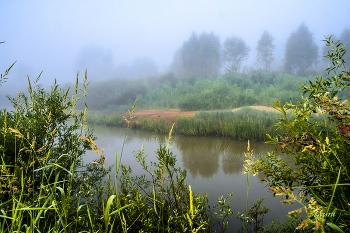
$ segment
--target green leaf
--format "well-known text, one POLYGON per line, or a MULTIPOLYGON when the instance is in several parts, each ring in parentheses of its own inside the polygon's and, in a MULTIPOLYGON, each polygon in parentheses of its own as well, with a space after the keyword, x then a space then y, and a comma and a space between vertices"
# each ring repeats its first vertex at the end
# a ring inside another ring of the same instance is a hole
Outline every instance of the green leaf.
POLYGON ((332 223, 326 223, 327 225, 337 232, 342 233, 344 233, 344 231, 343 231, 336 225, 332 223))

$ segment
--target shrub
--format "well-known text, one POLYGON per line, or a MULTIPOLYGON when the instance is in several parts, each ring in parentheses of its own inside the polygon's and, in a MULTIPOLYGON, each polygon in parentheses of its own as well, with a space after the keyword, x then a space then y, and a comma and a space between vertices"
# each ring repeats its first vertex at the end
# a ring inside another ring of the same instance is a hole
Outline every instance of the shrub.
MULTIPOLYGON (((305 208, 307 215, 306 219, 296 229, 310 226, 319 233, 332 229, 341 232, 350 232, 350 176, 349 172, 350 164, 349 152, 350 148, 350 106, 346 99, 342 101, 337 95, 349 89, 350 74, 345 65, 343 57, 346 51, 339 41, 333 42, 330 37, 326 37, 327 46, 332 46, 327 56, 334 66, 327 68, 328 73, 334 70, 334 77, 328 78, 316 77, 316 81, 300 86, 303 93, 302 99, 297 104, 287 103, 283 105, 279 102, 274 103, 280 113, 279 127, 285 129, 284 137, 270 137, 272 143, 276 145, 276 149, 289 156, 289 160, 283 159, 273 152, 250 164, 252 170, 263 172, 266 176, 266 181, 275 195, 289 197, 281 203, 292 203, 296 201, 300 202, 305 208), (288 117, 286 113, 287 109, 291 109, 293 118, 288 117), (295 188, 299 190, 299 198, 292 192, 295 188), (318 114, 323 114, 323 120, 314 116, 318 114), (344 70, 337 74, 337 69, 343 66, 344 70)), ((302 209, 288 213, 297 222, 297 214, 301 213, 302 209)))

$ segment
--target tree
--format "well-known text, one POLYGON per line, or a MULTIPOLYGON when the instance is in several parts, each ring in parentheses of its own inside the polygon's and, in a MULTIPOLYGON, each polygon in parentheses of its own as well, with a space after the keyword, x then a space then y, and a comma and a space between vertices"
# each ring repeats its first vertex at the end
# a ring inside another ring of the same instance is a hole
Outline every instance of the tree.
POLYGON ((262 65, 266 72, 267 71, 271 68, 271 65, 274 60, 273 55, 273 51, 275 47, 275 45, 273 45, 273 41, 274 39, 271 34, 270 34, 265 30, 262 35, 260 39, 258 42, 256 49, 257 51, 257 62, 256 60, 257 65, 262 65))
MULTIPOLYGON (((341 42, 342 40, 343 45, 344 45, 348 46, 345 48, 349 48, 350 46, 350 28, 345 28, 341 34, 340 37, 341 42)), ((344 55, 343 58, 346 63, 349 63, 350 61, 350 53, 348 53, 344 55)))
POLYGON ((183 64, 182 49, 180 48, 176 50, 173 56, 173 60, 169 68, 170 71, 174 73, 174 75, 179 76, 181 76, 185 74, 185 69, 184 71, 183 64))
POLYGON ((219 71, 221 63, 220 62, 220 41, 219 37, 212 33, 208 33, 204 32, 198 37, 194 31, 187 42, 185 41, 182 46, 182 65, 184 70, 187 75, 205 77, 211 75, 216 75, 219 71))
POLYGON ((220 58, 220 38, 212 32, 210 34, 204 32, 200 35, 199 40, 199 55, 198 53, 199 68, 200 76, 202 76, 206 77, 212 75, 217 75, 219 71, 221 65, 220 58))
POLYGON ((197 33, 193 32, 192 33, 189 39, 183 43, 182 48, 182 57, 183 67, 187 74, 194 76, 198 73, 198 57, 199 45, 197 33))
POLYGON ((243 61, 247 59, 249 56, 250 48, 246 44, 244 40, 237 36, 234 36, 227 38, 224 43, 224 49, 223 53, 224 57, 224 61, 228 62, 229 63, 227 67, 226 68, 226 73, 232 73, 237 74, 239 71, 243 61))
POLYGON ((318 46, 315 44, 314 39, 312 34, 304 23, 301 23, 296 32, 293 31, 287 41, 285 48, 285 55, 284 68, 286 72, 302 76, 307 75, 309 70, 312 65, 317 64, 318 52, 318 46))

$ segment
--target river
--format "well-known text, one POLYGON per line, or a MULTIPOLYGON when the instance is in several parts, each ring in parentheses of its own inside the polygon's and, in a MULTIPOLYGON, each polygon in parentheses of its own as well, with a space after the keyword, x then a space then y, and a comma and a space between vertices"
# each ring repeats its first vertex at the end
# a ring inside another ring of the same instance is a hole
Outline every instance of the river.
MULTIPOLYGON (((244 152, 247 152, 247 141, 240 141, 219 137, 205 137, 195 136, 173 135, 172 142, 172 151, 177 157, 177 161, 176 165, 187 170, 187 177, 186 181, 192 188, 193 192, 208 193, 210 205, 216 204, 218 196, 224 196, 234 190, 233 201, 231 208, 234 213, 245 211, 247 195, 247 174, 243 174, 243 166, 245 159, 244 152)), ((135 175, 139 175, 143 174, 141 167, 136 161, 135 157, 132 152, 141 150, 142 145, 145 146, 145 152, 148 153, 147 161, 156 161, 156 151, 160 144, 163 144, 167 135, 139 130, 129 129, 126 137, 121 161, 123 164, 130 165, 135 175)), ((272 195, 265 186, 265 183, 260 183, 258 176, 250 176, 249 206, 253 205, 259 197, 265 198, 263 205, 269 207, 271 211, 265 217, 264 224, 270 223, 273 219, 278 220, 285 219, 286 214, 290 211, 301 207, 299 203, 291 205, 279 204, 280 198, 272 195)), ((100 151, 104 147, 106 159, 106 165, 114 165, 116 152, 121 155, 126 129, 117 127, 95 126, 94 130, 99 138, 95 141, 100 151)), ((254 154, 266 154, 266 152, 274 150, 269 145, 261 142, 251 142, 251 149, 254 149, 254 154)), ((241 222, 234 218, 230 219, 230 230, 236 230, 241 226, 241 222)), ((92 151, 88 151, 86 157, 84 157, 84 162, 91 162, 99 156, 92 151)))

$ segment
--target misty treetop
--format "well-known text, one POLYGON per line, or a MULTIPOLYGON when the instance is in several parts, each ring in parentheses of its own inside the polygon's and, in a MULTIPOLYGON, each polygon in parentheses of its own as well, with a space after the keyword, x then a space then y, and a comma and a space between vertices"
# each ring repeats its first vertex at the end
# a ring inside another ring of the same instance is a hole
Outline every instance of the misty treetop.
MULTIPOLYGON (((350 27, 344 29, 340 36, 341 43, 344 45, 346 45, 350 46, 350 27)), ((350 61, 350 52, 344 54, 343 58, 346 63, 349 63, 350 61)), ((349 48, 347 47, 345 48, 349 50, 349 48)))
POLYGON ((237 36, 234 36, 227 38, 224 43, 224 59, 228 64, 226 68, 226 73, 230 73, 235 74, 239 73, 242 63, 245 60, 249 57, 250 48, 249 47, 245 42, 244 40, 237 36))
POLYGON ((257 53, 257 58, 256 63, 257 65, 261 65, 265 71, 269 71, 271 69, 271 65, 274 60, 273 55, 273 51, 275 47, 273 43, 274 38, 273 37, 269 32, 265 30, 260 38, 256 47, 257 53))
POLYGON ((302 76, 307 75, 310 69, 313 65, 317 64, 318 60, 318 47, 316 44, 312 34, 304 23, 301 23, 297 30, 292 32, 290 36, 287 41, 285 48, 285 53, 284 68, 286 72, 302 76))
POLYGON ((198 38, 197 33, 193 32, 189 39, 183 43, 182 48, 182 52, 181 56, 183 69, 187 75, 198 76, 203 76, 218 75, 221 64, 220 61, 220 38, 213 33, 209 33, 203 32, 198 38))

